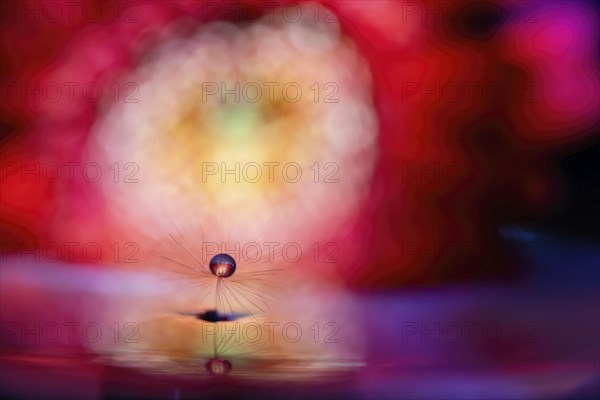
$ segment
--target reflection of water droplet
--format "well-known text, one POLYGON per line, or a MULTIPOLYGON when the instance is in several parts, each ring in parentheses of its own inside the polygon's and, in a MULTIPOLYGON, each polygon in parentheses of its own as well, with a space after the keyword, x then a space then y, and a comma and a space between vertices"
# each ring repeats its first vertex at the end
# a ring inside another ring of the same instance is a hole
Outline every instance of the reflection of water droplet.
POLYGON ((226 278, 232 276, 236 269, 236 263, 234 259, 230 255, 223 253, 215 255, 210 262, 210 269, 212 273, 218 277, 222 278, 226 278))
POLYGON ((231 371, 232 367, 231 363, 225 359, 219 358, 213 358, 207 362, 206 367, 209 372, 213 375, 218 376, 223 376, 227 375, 231 371))

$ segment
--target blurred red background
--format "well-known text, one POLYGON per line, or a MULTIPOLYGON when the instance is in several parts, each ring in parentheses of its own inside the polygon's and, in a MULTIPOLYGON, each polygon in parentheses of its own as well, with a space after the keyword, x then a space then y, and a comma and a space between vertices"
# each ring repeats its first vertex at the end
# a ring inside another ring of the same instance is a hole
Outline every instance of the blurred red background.
MULTIPOLYGON (((554 159, 578 149, 598 137, 597 9, 587 2, 454 2, 386 1, 364 2, 332 1, 321 4, 323 14, 332 13, 339 19, 342 32, 368 62, 373 84, 373 100, 378 120, 377 157, 371 181, 359 188, 367 199, 349 222, 328 231, 317 223, 310 229, 327 232, 326 238, 340 245, 338 272, 351 285, 365 287, 467 279, 515 277, 521 267, 502 244, 499 226, 547 215, 564 202, 565 183, 554 159)), ((2 93, 2 159, 1 230, 6 254, 49 242, 95 242, 107 249, 112 243, 135 241, 143 250, 154 244, 143 229, 143 221, 117 223, 109 216, 112 206, 98 185, 82 182, 54 182, 35 167, 50 163, 85 162, 92 127, 103 112, 100 102, 89 102, 77 91, 72 101, 47 102, 41 90, 50 81, 98 82, 106 90, 112 80, 140 66, 147 51, 170 38, 169 23, 185 17, 191 31, 212 21, 227 21, 244 25, 280 6, 296 6, 286 1, 259 5, 254 2, 145 1, 133 2, 90 1, 81 3, 81 11, 70 16, 68 7, 59 4, 60 18, 53 18, 55 8, 44 9, 44 2, 28 1, 3 3, 2 35, 0 40, 2 93)), ((62 261, 86 263, 85 256, 70 257, 66 247, 59 253, 62 261)), ((105 252, 101 263, 112 264, 111 253, 105 252)))

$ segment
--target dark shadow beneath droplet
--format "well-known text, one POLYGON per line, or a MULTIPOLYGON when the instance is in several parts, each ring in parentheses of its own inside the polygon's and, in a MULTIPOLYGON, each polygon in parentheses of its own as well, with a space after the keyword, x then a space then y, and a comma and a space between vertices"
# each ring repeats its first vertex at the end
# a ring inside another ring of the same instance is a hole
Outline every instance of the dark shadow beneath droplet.
POLYGON ((203 312, 189 312, 179 313, 182 315, 192 316, 199 320, 203 320, 203 321, 216 323, 217 322, 221 322, 234 321, 236 320, 236 316, 232 314, 228 314, 220 313, 216 310, 210 310, 203 312))
POLYGON ((197 318, 208 322, 214 322, 231 321, 235 319, 236 318, 232 315, 222 314, 215 310, 210 310, 203 313, 197 315, 197 318))

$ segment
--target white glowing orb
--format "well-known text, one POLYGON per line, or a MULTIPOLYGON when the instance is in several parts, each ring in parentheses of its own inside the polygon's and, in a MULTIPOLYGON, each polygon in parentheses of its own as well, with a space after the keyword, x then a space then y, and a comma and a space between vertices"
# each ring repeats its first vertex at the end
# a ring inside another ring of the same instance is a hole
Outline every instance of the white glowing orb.
POLYGON ((136 102, 112 104, 97 123, 90 146, 90 157, 106 159, 111 165, 117 161, 122 169, 127 162, 137 182, 128 184, 105 183, 104 191, 114 223, 136 226, 157 237, 172 229, 172 221, 190 223, 219 235, 226 230, 242 240, 267 233, 283 238, 321 235, 334 230, 354 215, 366 197, 376 155, 377 119, 372 105, 370 76, 367 65, 347 39, 341 36, 338 22, 315 22, 307 10, 304 18, 293 23, 277 17, 277 12, 244 28, 222 23, 205 24, 192 36, 167 39, 125 80, 137 83, 136 102))

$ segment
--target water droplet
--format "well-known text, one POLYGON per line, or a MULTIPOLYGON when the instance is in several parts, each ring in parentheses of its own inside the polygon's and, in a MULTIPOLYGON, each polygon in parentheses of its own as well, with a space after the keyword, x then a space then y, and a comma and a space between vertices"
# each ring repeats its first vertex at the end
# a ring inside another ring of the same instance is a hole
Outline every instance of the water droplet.
POLYGON ((222 278, 226 278, 232 276, 236 269, 236 263, 233 257, 224 253, 215 255, 210 262, 210 269, 212 273, 218 277, 222 278))

